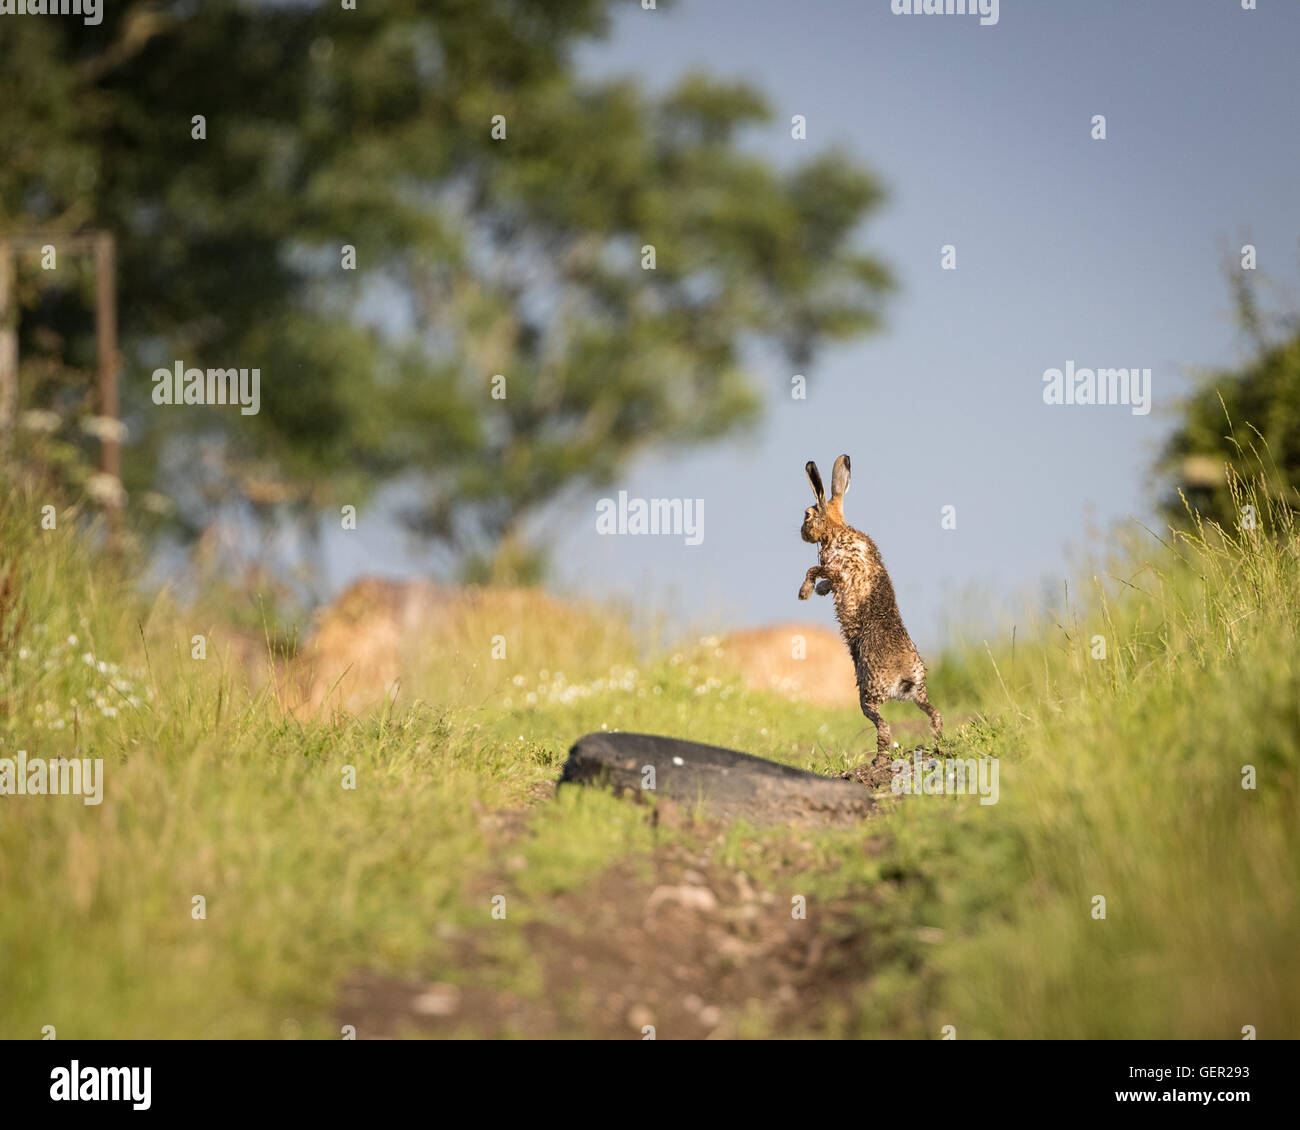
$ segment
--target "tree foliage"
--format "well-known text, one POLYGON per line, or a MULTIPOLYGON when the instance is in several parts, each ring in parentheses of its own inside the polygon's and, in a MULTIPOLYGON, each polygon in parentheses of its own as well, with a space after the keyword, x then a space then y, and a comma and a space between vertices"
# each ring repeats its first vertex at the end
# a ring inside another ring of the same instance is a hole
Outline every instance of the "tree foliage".
POLYGON ((1253 356, 1241 367, 1208 373, 1181 406, 1181 420, 1164 448, 1158 465, 1170 487, 1162 501, 1165 515, 1177 525, 1191 521, 1189 510, 1232 530, 1243 521, 1230 488, 1229 468, 1238 480, 1258 485, 1278 504, 1300 510, 1300 316, 1292 314, 1268 319, 1262 312, 1255 288, 1241 277, 1233 276, 1239 322, 1251 341, 1253 356))
MULTIPOLYGON (((583 82, 571 60, 575 46, 605 31, 611 5, 599 0, 409 0, 342 6, 217 0, 155 4, 107 5, 97 28, 73 19, 7 19, 0 45, 7 94, 0 106, 0 233, 108 227, 119 239, 124 414, 131 433, 123 479, 132 496, 157 487, 173 498, 179 522, 195 533, 236 499, 262 519, 304 518, 390 483, 406 483, 410 524, 467 559, 497 560, 523 537, 525 518, 565 492, 608 483, 642 448, 711 441, 755 419, 761 396, 743 359, 750 344, 777 346, 802 366, 820 343, 872 329, 889 280, 883 265, 854 246, 858 226, 882 198, 875 178, 836 153, 775 167, 751 154, 746 133, 787 129, 752 88, 695 74, 658 98, 629 81, 583 82), (261 412, 155 406, 150 372, 179 360, 198 367, 260 367, 261 412), (357 270, 342 270, 343 246, 355 247, 357 270)), ((52 276, 23 261, 21 334, 23 405, 69 409, 93 356, 85 283, 71 268, 52 276)))

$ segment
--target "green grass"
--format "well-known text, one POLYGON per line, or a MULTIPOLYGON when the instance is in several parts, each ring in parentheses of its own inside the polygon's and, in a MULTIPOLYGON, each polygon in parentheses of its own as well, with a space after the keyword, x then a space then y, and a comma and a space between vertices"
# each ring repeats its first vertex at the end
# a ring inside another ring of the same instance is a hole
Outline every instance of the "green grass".
MULTIPOLYGON (((584 789, 538 804, 536 788, 554 779, 573 738, 602 727, 692 736, 823 772, 847 766, 875 745, 863 718, 744 691, 706 640, 667 653, 645 648, 604 609, 565 622, 516 625, 508 661, 493 660, 490 610, 431 653, 395 706, 358 716, 293 717, 270 686, 256 690, 215 647, 203 661, 190 658, 190 636, 209 629, 220 610, 181 608, 166 595, 144 601, 130 583, 134 568, 102 557, 71 519, 43 532, 36 500, 11 494, 0 506, 0 581, 13 570, 0 618, 0 755, 103 757, 105 802, 91 807, 72 797, 0 797, 0 1038, 37 1038, 48 1024, 62 1037, 338 1037, 338 984, 356 969, 541 995, 544 955, 526 946, 519 926, 551 916, 558 896, 581 891, 619 861, 646 867, 655 849, 678 841, 773 885, 797 883, 814 907, 836 900, 850 915, 815 927, 870 939, 871 973, 804 1025, 817 1034, 937 1037, 947 1023, 962 1037, 1238 1037, 1248 1024, 1263 1038, 1300 1035, 1298 788, 1300 567, 1291 519, 1264 506, 1259 530, 1122 545, 1060 617, 1020 623, 1015 637, 948 653, 932 665, 931 692, 950 722, 946 754, 1000 759, 1000 799, 910 797, 862 829, 652 828, 645 809, 584 789), (506 922, 491 919, 491 895, 509 890, 506 922), (479 940, 474 964, 457 944, 468 930, 479 940), (1241 788, 1243 766, 1254 766, 1257 788, 1241 788), (206 919, 191 916, 194 896, 206 899, 206 919), (1106 637, 1106 659, 1092 658, 1096 635, 1106 637), (1097 895, 1106 898, 1106 919, 1092 917, 1097 895)), ((761 1005, 734 1002, 741 1035, 771 1031, 761 1005)))

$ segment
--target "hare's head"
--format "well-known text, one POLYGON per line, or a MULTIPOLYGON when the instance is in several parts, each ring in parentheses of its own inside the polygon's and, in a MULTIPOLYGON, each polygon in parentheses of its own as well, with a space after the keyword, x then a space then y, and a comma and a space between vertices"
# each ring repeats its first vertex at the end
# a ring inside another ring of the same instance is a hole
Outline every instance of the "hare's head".
POLYGON ((816 504, 806 509, 800 533, 804 541, 812 543, 823 543, 846 525, 843 513, 843 498, 848 489, 850 480, 850 460, 846 453, 836 460, 833 468, 831 497, 827 499, 819 471, 815 463, 809 460, 805 468, 816 498, 816 504))

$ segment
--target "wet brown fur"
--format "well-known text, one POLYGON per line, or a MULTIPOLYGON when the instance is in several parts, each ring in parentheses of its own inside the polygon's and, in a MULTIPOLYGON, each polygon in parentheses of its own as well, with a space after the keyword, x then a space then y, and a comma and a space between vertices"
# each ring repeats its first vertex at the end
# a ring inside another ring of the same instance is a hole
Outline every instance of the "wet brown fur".
POLYGON ((798 597, 805 600, 813 593, 832 594, 838 623, 854 664, 862 712, 876 726, 878 752, 890 749, 890 730, 878 711, 881 703, 891 700, 913 701, 928 716, 936 742, 942 735, 942 717, 927 698, 925 666, 903 624, 891 582, 873 539, 846 523, 842 503, 850 482, 850 457, 841 454, 834 466, 831 497, 827 499, 818 469, 811 460, 805 467, 818 502, 806 510, 800 536, 807 542, 819 544, 819 564, 808 569, 798 597))

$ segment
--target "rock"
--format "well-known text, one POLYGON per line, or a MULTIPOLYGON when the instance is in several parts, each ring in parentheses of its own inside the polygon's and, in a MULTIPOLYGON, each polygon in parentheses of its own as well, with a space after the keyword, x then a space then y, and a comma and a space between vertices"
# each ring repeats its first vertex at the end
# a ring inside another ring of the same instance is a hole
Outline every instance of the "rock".
POLYGON ((448 1016, 455 1013, 460 1003, 460 990, 454 985, 446 983, 437 983, 429 986, 424 992, 413 999, 411 1006, 416 1013, 428 1016, 448 1016))
POLYGON ((875 805, 869 793, 857 782, 825 777, 741 752, 678 739, 645 734, 598 732, 581 737, 572 748, 558 783, 606 786, 620 793, 666 798, 691 811, 698 804, 707 814, 724 819, 744 818, 759 824, 796 823, 847 823, 866 817, 875 805), (653 767, 653 790, 645 788, 648 767, 653 767))
POLYGON ((649 916, 662 902, 675 902, 687 909, 709 912, 717 908, 717 897, 706 887, 685 885, 671 886, 663 885, 656 887, 646 902, 645 913, 649 916))

